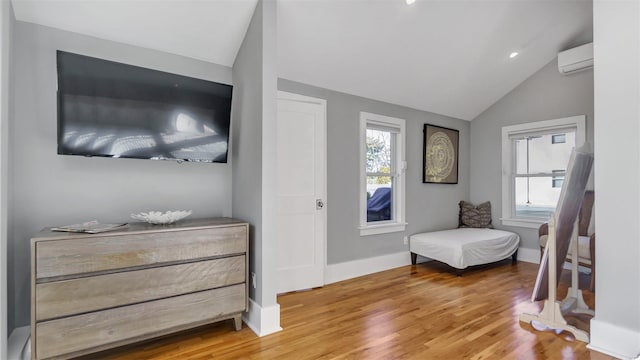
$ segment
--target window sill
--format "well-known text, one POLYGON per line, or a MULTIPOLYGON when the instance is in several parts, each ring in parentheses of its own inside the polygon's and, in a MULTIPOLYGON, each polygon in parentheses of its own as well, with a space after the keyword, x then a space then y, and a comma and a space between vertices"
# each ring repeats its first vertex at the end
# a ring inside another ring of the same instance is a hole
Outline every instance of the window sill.
POLYGON ((547 219, 533 219, 505 218, 501 218, 502 225, 509 226, 522 227, 527 228, 538 229, 540 225, 548 221, 547 219))
POLYGON ((405 226, 406 228, 407 223, 385 223, 387 224, 359 226, 360 236, 364 236, 380 234, 396 232, 401 232, 405 231, 405 226))

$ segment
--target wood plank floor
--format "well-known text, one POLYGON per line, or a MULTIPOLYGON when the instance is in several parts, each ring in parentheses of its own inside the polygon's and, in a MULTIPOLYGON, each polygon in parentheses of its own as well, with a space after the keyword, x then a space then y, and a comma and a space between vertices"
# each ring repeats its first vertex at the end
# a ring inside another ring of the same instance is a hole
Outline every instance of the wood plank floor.
MULTIPOLYGON (((521 262, 516 265, 505 262, 468 270, 460 278, 447 266, 433 262, 403 267, 329 285, 322 288, 278 296, 283 331, 260 338, 245 326, 240 332, 233 331, 232 322, 224 322, 143 343, 88 356, 87 359, 272 359, 546 359, 587 359, 604 360, 613 358, 588 350, 584 343, 574 340, 569 333, 537 332, 530 325, 518 322, 518 315, 523 312, 538 312, 540 305, 529 301, 537 269, 536 265, 521 262)), ((585 290, 585 300, 590 306, 594 305, 594 295, 585 290)), ((566 270, 561 283, 567 284, 569 280, 566 270)), ((562 297, 566 292, 566 285, 562 285, 559 292, 562 297)))

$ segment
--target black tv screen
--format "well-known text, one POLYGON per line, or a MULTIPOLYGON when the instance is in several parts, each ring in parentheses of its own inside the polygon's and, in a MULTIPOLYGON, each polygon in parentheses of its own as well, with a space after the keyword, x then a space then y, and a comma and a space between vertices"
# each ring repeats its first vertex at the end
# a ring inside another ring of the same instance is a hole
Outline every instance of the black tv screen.
POLYGON ((57 55, 58 83, 58 154, 92 156, 227 163, 232 91, 233 86, 80 55, 58 50, 57 55))

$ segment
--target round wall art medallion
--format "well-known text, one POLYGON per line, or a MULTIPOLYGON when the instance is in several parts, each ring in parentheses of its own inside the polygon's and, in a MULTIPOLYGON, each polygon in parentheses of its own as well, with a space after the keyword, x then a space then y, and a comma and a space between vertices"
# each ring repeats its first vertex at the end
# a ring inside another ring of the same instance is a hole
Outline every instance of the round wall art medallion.
POLYGON ((427 174, 426 174, 431 182, 440 182, 447 178, 452 172, 455 162, 456 156, 453 143, 445 133, 439 131, 434 133, 428 138, 426 148, 426 162, 427 174))

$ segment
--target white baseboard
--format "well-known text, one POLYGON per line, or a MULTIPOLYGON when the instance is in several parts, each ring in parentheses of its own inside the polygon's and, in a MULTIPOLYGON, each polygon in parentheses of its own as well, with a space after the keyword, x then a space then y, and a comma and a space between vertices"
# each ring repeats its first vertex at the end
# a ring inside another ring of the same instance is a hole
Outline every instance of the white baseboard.
POLYGON ((596 317, 590 321, 590 342, 586 348, 600 352, 607 355, 622 359, 636 359, 640 358, 640 332, 625 328, 620 327, 612 324, 600 321, 596 317))
POLYGON ((25 326, 23 327, 15 328, 9 337, 7 344, 7 360, 26 360, 31 359, 30 352, 30 347, 26 347, 30 336, 30 326, 25 326))
POLYGON ((410 254, 407 250, 403 252, 375 257, 328 265, 325 270, 325 284, 329 284, 353 278, 370 274, 395 268, 411 264, 410 254))
POLYGON ((280 308, 279 304, 268 307, 262 307, 251 299, 249 299, 249 312, 243 315, 243 319, 249 328, 260 337, 268 335, 283 330, 280 326, 280 308))
POLYGON ((539 264, 540 260, 540 253, 539 249, 519 248, 517 257, 518 261, 521 261, 530 263, 539 264))
MULTIPOLYGON (((401 252, 392 254, 340 263, 327 265, 325 272, 325 284, 328 284, 391 269, 411 264, 410 252, 401 252)), ((539 262, 539 250, 535 249, 520 248, 518 251, 518 260, 538 264, 539 262)), ((426 262, 432 260, 418 255, 418 263, 426 262)))

